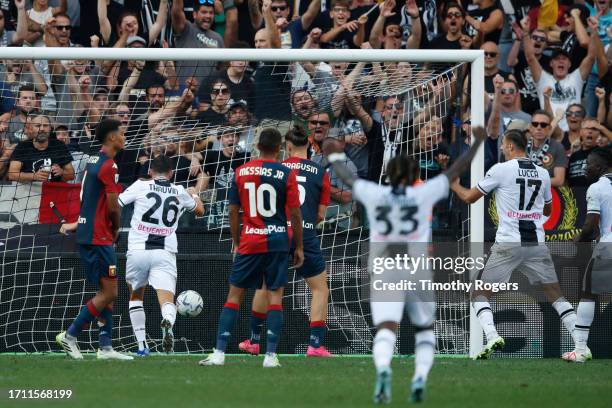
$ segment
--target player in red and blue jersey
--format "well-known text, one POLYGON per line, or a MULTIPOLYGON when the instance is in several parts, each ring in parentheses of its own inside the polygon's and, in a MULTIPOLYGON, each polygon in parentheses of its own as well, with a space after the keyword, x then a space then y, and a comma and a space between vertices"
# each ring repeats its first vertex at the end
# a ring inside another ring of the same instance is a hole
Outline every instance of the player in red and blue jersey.
POLYGON ((100 152, 88 159, 85 176, 82 182, 80 215, 77 222, 62 225, 60 232, 65 233, 76 230, 76 237, 82 261, 86 267, 87 280, 99 285, 99 290, 94 297, 87 302, 69 328, 56 336, 56 340, 70 357, 76 359, 83 359, 78 347, 76 339, 82 328, 97 319, 100 325, 98 359, 130 360, 134 358, 117 352, 112 347, 112 331, 113 323, 112 306, 118 294, 116 259, 113 245, 118 237, 120 221, 120 208, 117 195, 121 192, 121 187, 118 183, 118 170, 113 158, 124 147, 125 141, 121 123, 115 120, 102 120, 96 128, 96 138, 102 145, 100 152))
MULTIPOLYGON (((301 211, 303 222, 304 264, 296 270, 297 274, 305 279, 312 293, 310 320, 310 336, 306 355, 310 357, 330 357, 331 355, 323 345, 327 329, 326 322, 329 291, 327 284, 326 265, 320 248, 320 244, 315 228, 318 223, 324 219, 326 209, 330 201, 330 182, 329 175, 321 165, 307 159, 309 144, 308 137, 301 128, 294 128, 288 132, 285 138, 287 151, 290 157, 282 163, 295 173, 298 184, 301 211)), ((259 343, 263 324, 266 319, 267 300, 264 290, 259 290, 255 293, 250 321, 251 331, 251 338, 244 341, 238 345, 241 350, 254 355, 259 354, 260 348, 259 343)))
POLYGON ((287 225, 287 210, 290 215, 295 243, 294 258, 295 266, 300 267, 303 262, 302 221, 300 207, 298 187, 295 173, 277 161, 282 141, 282 135, 275 128, 266 128, 261 132, 257 146, 261 153, 259 159, 251 160, 236 169, 229 195, 229 210, 230 226, 235 252, 235 257, 229 280, 229 293, 220 317, 216 347, 213 353, 204 360, 200 361, 200 365, 224 365, 225 353, 229 337, 236 321, 240 304, 247 288, 260 289, 265 282, 268 303, 267 326, 268 326, 266 355, 263 363, 263 367, 280 367, 275 349, 279 340, 283 322, 282 301, 283 289, 287 282, 287 274, 290 244, 287 225), (239 211, 241 207, 243 211, 242 228, 240 232, 239 211))

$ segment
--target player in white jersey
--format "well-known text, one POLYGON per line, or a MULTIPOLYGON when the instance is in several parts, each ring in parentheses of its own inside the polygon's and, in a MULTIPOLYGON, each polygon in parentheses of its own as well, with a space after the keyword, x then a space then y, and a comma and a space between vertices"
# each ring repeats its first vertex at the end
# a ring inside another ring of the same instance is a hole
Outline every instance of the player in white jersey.
POLYGON ((481 127, 474 127, 475 142, 467 153, 461 156, 445 173, 415 186, 419 176, 419 166, 417 162, 405 155, 395 156, 388 164, 387 173, 390 185, 386 186, 355 178, 344 164, 346 157, 338 140, 328 139, 324 142, 323 149, 338 176, 346 184, 352 187, 353 197, 365 206, 370 226, 370 246, 368 266, 371 278, 371 307, 373 323, 377 328, 373 346, 373 356, 377 374, 374 396, 374 403, 388 403, 391 399, 391 362, 395 347, 397 328, 406 310, 415 329, 415 370, 411 387, 411 397, 414 402, 423 401, 427 375, 432 367, 436 341, 433 329, 435 317, 435 299, 431 293, 416 293, 410 289, 394 292, 377 288, 378 277, 395 282, 410 281, 414 282, 431 276, 431 271, 424 269, 414 271, 402 270, 398 267, 392 267, 381 275, 373 267, 379 259, 391 260, 408 252, 413 256, 423 256, 431 239, 431 219, 433 206, 448 195, 449 181, 459 176, 468 166, 485 137, 485 130, 481 127))
POLYGON ((594 318, 595 302, 597 295, 612 292, 612 154, 609 149, 599 148, 592 151, 587 158, 587 180, 594 183, 589 186, 586 194, 587 202, 587 213, 581 233, 575 238, 575 242, 590 242, 594 237, 599 236, 599 241, 594 250, 583 277, 582 294, 577 310, 577 319, 574 334, 576 345, 575 350, 564 354, 563 359, 569 361, 584 362, 592 357, 587 345, 590 328, 594 318))
MULTIPOLYGON (((499 221, 495 242, 479 279, 486 283, 505 283, 509 281, 514 270, 519 270, 528 277, 530 283, 541 283, 544 294, 557 312, 568 331, 573 335, 576 315, 572 306, 562 295, 550 253, 544 242, 544 233, 543 224, 552 211, 551 181, 548 172, 526 158, 525 151, 527 142, 523 133, 517 130, 509 130, 504 136, 502 147, 506 161, 493 166, 475 188, 467 189, 456 182, 450 186, 460 199, 469 204, 473 203, 485 195, 495 192, 495 200, 499 221)), ((474 290, 472 297, 473 306, 486 335, 488 345, 474 358, 486 359, 494 352, 503 348, 505 341, 496 331, 489 300, 494 292, 486 290, 474 290)))
POLYGON ((176 261, 177 244, 176 231, 179 218, 185 210, 200 216, 204 214, 203 204, 193 190, 169 182, 172 176, 172 162, 167 156, 159 155, 150 162, 150 180, 138 180, 119 195, 119 203, 122 207, 134 202, 134 211, 131 221, 131 227, 128 237, 128 247, 126 269, 126 280, 130 289, 129 313, 132 325, 139 349, 136 355, 147 356, 150 352, 146 342, 146 318, 143 306, 144 291, 147 284, 156 289, 158 300, 161 308, 162 320, 163 350, 170 353, 173 349, 173 334, 172 330, 176 317, 176 308, 174 300, 177 274, 176 261))

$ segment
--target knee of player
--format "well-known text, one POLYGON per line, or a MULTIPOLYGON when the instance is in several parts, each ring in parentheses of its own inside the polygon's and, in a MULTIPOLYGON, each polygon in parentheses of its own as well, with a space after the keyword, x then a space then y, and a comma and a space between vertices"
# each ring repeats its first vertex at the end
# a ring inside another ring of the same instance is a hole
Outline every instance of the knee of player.
POLYGON ((547 298, 549 301, 553 302, 562 297, 562 295, 560 287, 558 283, 554 283, 552 284, 543 284, 542 287, 544 294, 547 298))
POLYGON ((386 329, 396 332, 398 327, 398 323, 396 322, 390 321, 386 321, 381 323, 377 326, 377 330, 381 330, 386 329))
POLYGON ((143 288, 132 291, 131 290, 130 297, 130 301, 143 301, 144 299, 144 288, 143 288))

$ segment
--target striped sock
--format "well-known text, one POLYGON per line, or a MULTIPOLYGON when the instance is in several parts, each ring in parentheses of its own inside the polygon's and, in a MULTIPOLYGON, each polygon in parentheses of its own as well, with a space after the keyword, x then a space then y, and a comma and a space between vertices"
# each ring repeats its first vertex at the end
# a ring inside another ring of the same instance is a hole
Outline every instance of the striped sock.
POLYGON ((595 307, 595 302, 590 299, 581 299, 577 309, 577 318, 574 333, 574 338, 576 345, 576 349, 582 351, 586 350, 590 327, 594 319, 595 307))
POLYGON ((573 338, 573 334, 577 318, 577 316, 571 304, 563 297, 559 297, 555 302, 553 302, 552 306, 557 312, 563 324, 573 338))
POLYGON ((139 352, 147 348, 146 337, 146 317, 143 306, 143 301, 129 301, 129 310, 130 318, 134 334, 138 343, 139 352))

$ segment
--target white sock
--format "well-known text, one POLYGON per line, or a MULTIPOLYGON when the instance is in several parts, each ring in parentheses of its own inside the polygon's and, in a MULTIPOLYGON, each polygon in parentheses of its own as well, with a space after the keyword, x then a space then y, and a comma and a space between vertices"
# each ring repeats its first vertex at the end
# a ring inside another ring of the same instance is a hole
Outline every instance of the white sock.
POLYGON ((435 344, 436 342, 434 332, 431 328, 426 330, 421 330, 415 334, 415 372, 412 380, 422 377, 425 381, 433 364, 434 358, 435 344))
POLYGON ((390 369, 391 360, 394 354, 396 338, 396 334, 390 330, 385 328, 377 331, 374 341, 373 348, 373 355, 375 366, 378 373, 384 370, 390 369))
POLYGON ((581 299, 577 309, 577 316, 574 333, 574 338, 576 345, 576 349, 584 351, 586 349, 590 328, 594 318, 595 306, 595 301, 588 299, 581 299))
POLYGON ((473 305, 480 323, 485 333, 488 342, 495 338, 499 336, 496 330, 494 323, 493 314, 491 309, 490 304, 487 298, 483 296, 477 296, 474 300, 473 305))
POLYGON ((176 312, 177 314, 176 306, 174 303, 166 302, 161 306, 161 310, 162 318, 167 320, 172 324, 170 325, 174 325, 176 318, 176 312))
POLYGON ((557 312, 563 324, 570 334, 574 337, 574 328, 576 323, 577 317, 575 312, 571 304, 563 297, 559 297, 555 302, 553 302, 552 306, 557 312))
POLYGON ((139 351, 147 348, 146 337, 146 317, 143 306, 143 301, 129 301, 129 310, 130 318, 135 337, 138 342, 138 347, 139 351))

